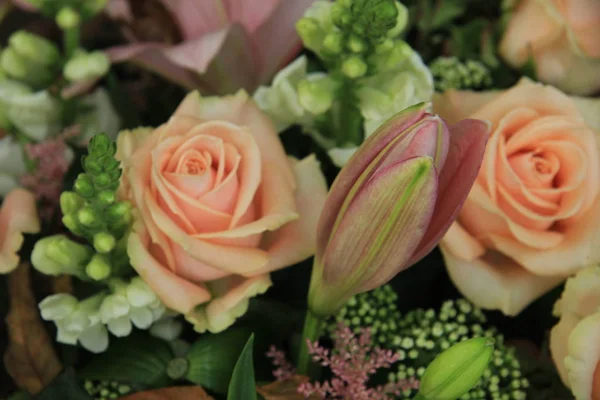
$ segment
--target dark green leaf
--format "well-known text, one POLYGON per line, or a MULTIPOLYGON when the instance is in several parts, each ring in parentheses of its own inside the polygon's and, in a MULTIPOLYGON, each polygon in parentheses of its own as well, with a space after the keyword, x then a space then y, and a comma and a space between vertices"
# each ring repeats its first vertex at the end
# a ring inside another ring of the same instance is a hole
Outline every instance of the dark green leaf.
POLYGON ((439 29, 444 27, 451 23, 451 22, 465 13, 467 5, 463 1, 443 1, 434 16, 431 29, 439 29))
POLYGON ((68 368, 52 382, 40 393, 33 397, 33 400, 93 400, 88 393, 84 390, 76 376, 74 371, 72 368, 68 368))
POLYGON ((537 69, 536 64, 534 58, 530 56, 527 61, 524 65, 521 70, 524 76, 526 76, 534 80, 537 80, 537 69))
POLYGON ((480 18, 474 20, 463 26, 456 26, 451 29, 452 39, 451 37, 450 50, 452 55, 462 59, 479 59, 481 54, 483 33, 488 23, 486 20, 480 18))
POLYGON ((169 380, 166 371, 168 363, 173 357, 172 351, 167 343, 159 339, 150 336, 144 332, 136 332, 128 337, 112 341, 108 351, 97 356, 77 374, 82 379, 128 382, 140 384, 148 388, 164 386, 169 380))
POLYGON ((199 338, 191 347, 186 357, 189 363, 189 368, 186 377, 187 380, 205 388, 221 394, 227 393, 227 389, 237 360, 240 353, 243 349, 248 337, 252 333, 249 329, 245 327, 236 326, 218 334, 209 335, 205 335, 199 338))
POLYGON ((253 353, 252 355, 253 349, 254 335, 252 334, 248 340, 236 364, 230 381, 227 400, 257 400, 256 389, 256 385, 254 376, 253 353))
POLYGON ((9 396, 7 400, 31 400, 32 398, 30 394, 28 392, 24 391, 20 391, 20 392, 15 393, 10 396, 9 396))

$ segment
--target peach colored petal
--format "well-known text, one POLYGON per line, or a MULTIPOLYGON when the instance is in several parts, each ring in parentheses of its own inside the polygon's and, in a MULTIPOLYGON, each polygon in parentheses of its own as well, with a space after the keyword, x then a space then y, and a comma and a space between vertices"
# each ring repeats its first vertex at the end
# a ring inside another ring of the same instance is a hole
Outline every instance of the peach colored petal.
POLYGON ((209 121, 213 120, 230 122, 239 126, 245 126, 255 138, 262 156, 268 165, 277 165, 280 174, 284 175, 289 185, 294 186, 294 175, 287 162, 287 157, 274 127, 272 123, 267 116, 263 114, 254 102, 245 91, 240 91, 233 95, 222 97, 201 97, 198 92, 192 92, 186 97, 175 112, 175 116, 194 116, 209 121))
POLYGON ((563 227, 559 225, 557 229, 564 235, 564 239, 555 247, 541 252, 533 248, 523 245, 505 237, 497 236, 489 237, 496 248, 515 260, 525 268, 534 273, 543 276, 568 274, 589 265, 599 262, 600 258, 600 208, 597 204, 591 209, 575 224, 563 227))
POLYGON ((211 293, 201 284, 196 284, 181 278, 174 274, 167 268, 159 263, 147 250, 148 238, 144 239, 142 237, 148 235, 135 231, 130 234, 128 242, 128 253, 132 265, 136 271, 158 296, 167 307, 174 310, 182 313, 186 313, 193 309, 197 305, 205 303, 211 299, 211 293))
POLYGON ((458 222, 453 223, 440 243, 446 250, 460 259, 471 262, 484 255, 486 251, 485 247, 475 238, 468 233, 458 222))
POLYGON ((266 265, 268 261, 268 255, 263 251, 259 249, 232 247, 219 245, 194 238, 190 236, 178 226, 172 220, 158 205, 152 197, 147 196, 146 201, 149 211, 154 222, 170 240, 180 245, 182 249, 192 257, 215 268, 221 269, 233 274, 237 274, 247 276, 251 276, 266 265))
POLYGON ((276 270, 301 262, 314 254, 315 250, 317 224, 327 196, 327 185, 318 161, 313 154, 299 161, 295 160, 291 161, 296 175, 297 187, 295 194, 295 199, 299 216, 297 220, 288 223, 278 230, 267 234, 263 244, 269 256, 269 264, 258 272, 264 272, 276 270))
POLYGON ((229 274, 227 271, 216 268, 191 256, 177 243, 172 242, 172 246, 176 264, 177 265, 176 272, 178 276, 187 280, 200 283, 224 277, 229 274))
POLYGON ((492 101, 502 93, 498 91, 477 92, 471 91, 465 91, 449 90, 443 93, 435 93, 432 99, 433 111, 439 115, 450 124, 454 124, 461 120, 469 117, 486 104, 492 101))
POLYGON ((576 105, 584 119, 587 126, 595 130, 596 136, 597 138, 600 131, 600 98, 588 98, 572 96, 572 99, 576 105))
POLYGON ((126 130, 120 131, 117 140, 117 151, 115 156, 118 160, 126 163, 131 156, 149 137, 153 133, 153 128, 139 128, 132 130, 126 130))
POLYGON ((34 195, 26 190, 17 188, 8 193, 5 197, 0 210, 0 273, 8 273, 15 269, 18 265, 20 260, 18 254, 24 240, 23 234, 27 233, 32 234, 40 232, 40 221, 37 212, 36 204, 34 195))
POLYGON ((568 355, 568 348, 569 336, 579 321, 581 320, 572 315, 568 315, 561 318, 559 322, 554 326, 550 332, 549 344, 551 355, 560 377, 563 383, 568 387, 570 386, 568 372, 565 363, 565 361, 568 355))
POLYGON ((548 12, 542 1, 532 0, 534 1, 526 0, 519 3, 517 10, 512 15, 500 45, 500 52, 506 61, 514 67, 521 67, 527 60, 533 51, 541 51, 564 32, 561 26, 561 21, 553 18, 548 12))
POLYGON ((572 392, 576 399, 591 399, 592 391, 594 383, 594 373, 600 361, 600 313, 595 313, 581 320, 574 328, 569 336, 568 343, 568 354, 564 360, 568 375, 569 385, 572 392))
POLYGON ((469 195, 464 204, 459 217, 460 224, 471 234, 476 238, 481 241, 491 234, 495 234, 512 236, 505 216, 490 199, 488 195, 479 183, 476 182, 473 186, 469 195))
POLYGON ((185 315, 186 319, 194 325, 194 329, 199 333, 203 333, 207 331, 214 333, 221 332, 233 324, 235 320, 246 312, 249 304, 249 299, 265 292, 272 285, 269 274, 262 274, 253 277, 247 278, 236 276, 227 277, 219 280, 207 283, 210 289, 215 295, 214 299, 208 304, 197 307, 189 312, 185 315))
POLYGON ((579 320, 600 310, 600 267, 596 266, 592 266, 581 270, 567 280, 561 297, 556 303, 554 309, 555 316, 560 317, 571 315, 579 320))
POLYGON ((532 302, 564 280, 566 276, 553 276, 547 277, 537 276, 525 270, 513 261, 497 253, 489 252, 484 256, 472 261, 467 261, 459 258, 443 245, 440 245, 450 278, 464 296, 478 306, 485 309, 499 309, 506 315, 515 316, 532 302))
POLYGON ((597 39, 598 27, 600 24, 600 2, 593 0, 582 0, 578 1, 567 1, 563 2, 564 10, 564 15, 573 34, 580 47, 587 56, 595 58, 600 58, 600 46, 597 39))

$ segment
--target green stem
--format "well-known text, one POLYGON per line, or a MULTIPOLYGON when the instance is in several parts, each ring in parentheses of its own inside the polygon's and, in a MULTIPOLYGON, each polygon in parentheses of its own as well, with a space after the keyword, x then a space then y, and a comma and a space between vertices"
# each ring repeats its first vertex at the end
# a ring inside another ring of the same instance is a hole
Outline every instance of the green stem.
POLYGON ((412 400, 429 400, 419 392, 417 394, 412 400))
POLYGON ((64 43, 64 47, 66 58, 67 60, 71 59, 75 52, 80 46, 80 35, 79 24, 74 27, 70 28, 64 30, 64 38, 63 36, 64 43))
POLYGON ((299 374, 304 375, 309 374, 311 357, 308 352, 307 340, 310 340, 311 343, 317 341, 321 332, 321 330, 323 319, 317 316, 308 309, 306 316, 302 335, 302 339, 297 368, 299 374))
POLYGON ((337 100, 334 104, 331 110, 331 117, 333 132, 333 136, 336 146, 343 146, 349 143, 357 145, 361 145, 363 138, 363 130, 362 132, 363 120, 360 111, 357 105, 358 100, 354 91, 355 83, 351 80, 344 78, 342 82, 337 96, 337 100))

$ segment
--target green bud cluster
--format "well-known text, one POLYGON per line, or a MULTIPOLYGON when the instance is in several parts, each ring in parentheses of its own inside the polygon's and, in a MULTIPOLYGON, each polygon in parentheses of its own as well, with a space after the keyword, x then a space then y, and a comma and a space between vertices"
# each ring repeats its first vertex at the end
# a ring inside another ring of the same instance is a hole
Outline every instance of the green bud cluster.
POLYGON ((331 317, 327 322, 325 330, 331 336, 336 330, 339 323, 342 323, 352 329, 354 333, 359 334, 362 327, 368 326, 371 330, 371 335, 375 344, 382 347, 391 342, 399 327, 397 324, 401 316, 397 308, 396 303, 398 297, 390 285, 385 285, 368 292, 361 293, 351 298, 349 302, 345 305, 335 317, 331 317))
POLYGON ((84 388, 89 395, 95 400, 102 400, 117 399, 132 393, 133 391, 130 386, 116 381, 100 381, 84 380, 84 388))
POLYGON ((473 60, 467 60, 463 62, 455 57, 440 57, 431 62, 430 69, 434 79, 435 89, 441 92, 451 89, 466 90, 478 90, 490 88, 493 83, 490 71, 483 63, 473 60))
MULTIPOLYGON (((458 343, 471 338, 484 337, 492 339, 495 343, 492 359, 477 386, 459 399, 466 400, 520 400, 525 399, 529 381, 523 376, 520 363, 513 348, 505 344, 503 335, 493 327, 489 327, 485 314, 465 299, 446 301, 439 310, 429 309, 417 309, 401 316, 396 304, 397 295, 389 284, 377 289, 354 296, 335 317, 328 320, 325 331, 330 336, 338 323, 342 322, 356 332, 365 327, 372 329, 373 339, 378 346, 395 351, 399 354, 400 360, 395 366, 396 370, 388 375, 389 382, 411 379, 419 380, 427 367, 437 355, 458 343)), ((416 396, 416 389, 409 389, 403 394, 406 399, 416 396)))
POLYGON ((0 53, 0 65, 4 74, 11 79, 19 81, 28 85, 35 89, 39 89, 45 87, 51 83, 56 77, 60 67, 60 54, 58 49, 55 44, 42 37, 26 31, 21 30, 12 34, 9 38, 7 47, 0 53))
POLYGON ((73 234, 86 238, 97 252, 91 259, 86 268, 86 275, 95 280, 103 280, 117 273, 124 266, 128 264, 126 253, 126 235, 132 220, 132 208, 129 202, 117 200, 116 192, 119 186, 121 173, 120 164, 115 158, 116 146, 105 133, 93 137, 88 146, 88 155, 82 158, 82 164, 85 172, 79 175, 74 184, 74 192, 67 191, 62 193, 60 203, 63 214, 63 223, 73 234))
POLYGON ((381 52, 385 43, 389 49, 394 47, 393 42, 407 24, 408 12, 402 4, 394 0, 338 0, 334 3, 320 1, 316 2, 297 23, 296 28, 306 47, 310 49, 323 59, 330 69, 339 69, 344 76, 350 79, 357 79, 369 74, 373 67, 371 56, 377 52, 381 52))

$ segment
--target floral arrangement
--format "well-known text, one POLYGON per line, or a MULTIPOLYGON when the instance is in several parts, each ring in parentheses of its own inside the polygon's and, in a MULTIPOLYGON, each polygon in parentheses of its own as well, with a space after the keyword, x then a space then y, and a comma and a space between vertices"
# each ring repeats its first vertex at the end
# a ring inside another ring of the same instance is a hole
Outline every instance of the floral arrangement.
POLYGON ((1 398, 13 400, 201 399, 254 400, 342 399, 347 400, 600 400, 600 2, 594 0, 203 0, 6 0, 0 2, 0 287, 1 398))

